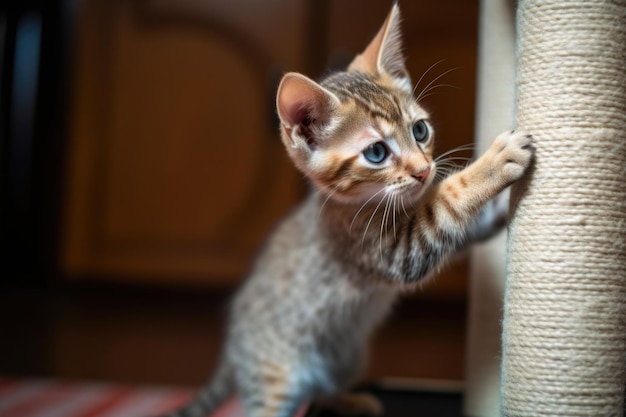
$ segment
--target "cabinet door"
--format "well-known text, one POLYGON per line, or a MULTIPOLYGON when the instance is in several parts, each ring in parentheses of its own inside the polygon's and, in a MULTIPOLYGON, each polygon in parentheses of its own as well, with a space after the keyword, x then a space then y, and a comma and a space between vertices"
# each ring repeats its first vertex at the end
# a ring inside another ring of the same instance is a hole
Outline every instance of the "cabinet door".
POLYGON ((69 149, 62 271, 67 277, 97 277, 111 279, 218 284, 232 282, 243 274, 267 231, 302 194, 303 181, 288 160, 279 138, 273 103, 272 62, 283 62, 285 66, 298 66, 298 2, 277 1, 274 8, 245 15, 234 13, 242 0, 230 2, 154 1, 86 0, 79 16, 74 71, 74 95, 69 149), (251 30, 260 25, 269 29, 256 38, 251 30), (271 25, 272 19, 285 20, 289 25, 271 25), (274 39, 285 39, 277 49, 274 39))

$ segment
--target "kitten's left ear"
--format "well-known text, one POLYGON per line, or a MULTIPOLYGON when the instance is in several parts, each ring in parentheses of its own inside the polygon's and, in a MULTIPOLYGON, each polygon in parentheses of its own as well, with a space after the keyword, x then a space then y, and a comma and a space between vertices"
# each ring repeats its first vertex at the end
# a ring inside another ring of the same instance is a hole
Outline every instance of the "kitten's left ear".
POLYGON ((390 12, 382 27, 374 38, 362 53, 357 56, 350 65, 348 71, 358 71, 374 75, 378 75, 383 72, 396 78, 407 79, 409 78, 405 65, 405 61, 402 52, 402 45, 400 27, 400 12, 398 4, 394 3, 390 12))
POLYGON ((288 73, 283 78, 278 88, 276 104, 279 117, 288 137, 291 141, 290 145, 295 146, 305 145, 311 149, 319 144, 320 137, 318 137, 319 132, 330 120, 334 111, 339 104, 339 99, 332 93, 314 81, 299 73, 288 73))

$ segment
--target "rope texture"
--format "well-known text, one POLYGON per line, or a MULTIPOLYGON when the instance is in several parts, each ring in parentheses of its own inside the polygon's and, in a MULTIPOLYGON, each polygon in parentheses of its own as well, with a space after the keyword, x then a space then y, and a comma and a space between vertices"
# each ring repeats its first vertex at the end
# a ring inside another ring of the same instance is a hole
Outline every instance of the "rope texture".
POLYGON ((515 213, 510 227, 503 337, 502 388, 502 411, 505 416, 623 416, 626 357, 626 1, 592 0, 522 0, 518 7, 518 74, 517 120, 519 128, 530 132, 535 136, 537 148, 536 162, 530 176, 514 188, 512 202, 515 213))

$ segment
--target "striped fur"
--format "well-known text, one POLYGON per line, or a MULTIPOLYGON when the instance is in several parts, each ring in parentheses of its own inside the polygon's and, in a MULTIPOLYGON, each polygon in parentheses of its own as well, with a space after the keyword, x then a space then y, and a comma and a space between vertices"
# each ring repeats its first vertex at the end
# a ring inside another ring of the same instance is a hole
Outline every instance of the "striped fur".
POLYGON ((251 274, 234 298, 221 364, 212 381, 199 394, 198 399, 175 417, 200 417, 213 410, 224 397, 235 390, 240 393, 249 417, 290 417, 304 401, 316 401, 352 413, 380 414, 383 408, 374 398, 345 394, 365 363, 368 338, 379 323, 385 318, 398 294, 424 281, 451 256, 475 239, 487 237, 502 221, 502 215, 492 214, 488 207, 504 207, 493 202, 505 188, 523 175, 533 155, 531 136, 510 131, 499 136, 487 152, 467 168, 435 183, 437 167, 433 154, 434 135, 426 111, 416 103, 403 65, 398 64, 399 48, 398 7, 394 6, 381 31, 346 71, 336 73, 317 83, 299 74, 286 74, 278 91, 277 106, 281 121, 281 136, 290 157, 316 186, 309 196, 276 229, 261 252, 251 274), (363 152, 377 142, 383 143, 389 156, 378 164, 367 160, 363 152), (412 131, 417 122, 429 130, 429 135, 418 141, 412 131))

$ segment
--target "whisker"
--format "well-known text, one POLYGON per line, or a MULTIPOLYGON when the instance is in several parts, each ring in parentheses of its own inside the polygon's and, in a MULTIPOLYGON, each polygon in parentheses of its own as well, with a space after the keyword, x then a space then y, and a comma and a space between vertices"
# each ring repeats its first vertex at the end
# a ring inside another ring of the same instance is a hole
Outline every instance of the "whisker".
POLYGON ((377 205, 372 213, 364 231, 361 244, 361 248, 363 248, 365 238, 370 225, 378 209, 382 203, 385 200, 389 193, 385 193, 385 195, 377 205))
POLYGON ((439 156, 443 156, 448 155, 455 152, 469 151, 473 151, 476 146, 475 144, 471 143, 466 143, 466 144, 454 147, 454 148, 448 150, 439 156))
POLYGON ((444 76, 456 70, 460 69, 458 66, 457 68, 453 68, 444 72, 431 81, 418 96, 415 101, 419 103, 419 102, 422 97, 431 85, 432 85, 438 80, 444 76))
POLYGON ((442 92, 436 91, 438 92, 431 92, 427 94, 420 96, 420 101, 422 101, 431 96, 438 95, 440 95, 444 93, 442 92))
POLYGON ((443 168, 441 169, 448 172, 449 173, 451 171, 461 170, 465 167, 464 166, 452 163, 443 163, 438 165, 438 168, 443 168))
POLYGON ((379 194, 385 191, 385 188, 381 188, 381 190, 380 190, 371 196, 359 209, 354 216, 351 222, 349 230, 349 234, 351 234, 352 230, 352 228, 357 218, 361 211, 365 208, 367 204, 379 194))
POLYGON ((448 158, 441 161, 437 162, 436 166, 447 165, 460 166, 465 167, 472 163, 474 159, 470 158, 462 158, 458 157, 460 158, 448 158))
POLYGON ((440 95, 444 93, 443 91, 434 91, 430 92, 421 96, 420 99, 420 101, 424 101, 427 98, 431 96, 438 95, 440 95))
POLYGON ((445 178, 453 173, 461 170, 462 168, 455 165, 453 166, 442 165, 444 166, 438 166, 438 169, 435 176, 435 180, 438 181, 445 179, 445 178))
POLYGON ((335 187, 327 196, 320 208, 319 213, 318 211, 318 216, 321 216, 324 208, 327 203, 335 193, 339 190, 339 186, 335 186, 335 187))
POLYGON ((461 161, 461 165, 462 164, 472 163, 472 159, 452 158, 448 159, 448 158, 445 159, 437 162, 435 166, 452 165, 456 165, 460 163, 457 161, 461 161))
POLYGON ((413 87, 412 95, 414 94, 417 88, 426 75, 436 66, 445 61, 445 59, 441 59, 430 66, 422 75, 417 82, 414 88, 413 87))
POLYGON ((463 169, 464 168, 459 166, 453 165, 455 166, 444 166, 442 170, 442 174, 446 174, 443 176, 448 176, 453 173, 457 172, 463 169))
POLYGON ((439 168, 436 173, 435 176, 435 180, 443 178, 448 175, 448 169, 445 168, 447 167, 437 167, 439 168))
POLYGON ((385 207, 382 218, 379 237, 379 249, 381 262, 385 263, 384 262, 383 252, 382 248, 383 232, 383 228, 387 236, 387 227, 386 225, 389 212, 389 205, 392 194, 387 194, 386 197, 386 202, 385 207))
POLYGON ((443 168, 449 171, 451 170, 454 171, 462 170, 466 168, 469 164, 469 160, 468 162, 464 164, 451 162, 448 162, 440 164, 437 166, 443 168))
POLYGON ((472 161, 466 161, 463 163, 459 163, 451 161, 444 161, 441 163, 437 164, 437 166, 442 168, 459 169, 463 169, 467 167, 471 162, 472 161))
POLYGON ((436 84, 421 92, 420 96, 422 101, 425 97, 434 94, 433 91, 438 88, 443 88, 443 87, 455 89, 460 90, 460 87, 454 85, 448 84, 436 84))
POLYGON ((471 161, 474 159, 470 157, 465 157, 457 156, 455 157, 450 157, 438 162, 442 162, 453 161, 459 160, 467 162, 467 161, 471 161))
POLYGON ((466 144, 454 148, 447 151, 440 155, 439 155, 435 158, 435 162, 439 161, 442 158, 454 153, 459 152, 474 150, 475 146, 474 144, 466 144))
POLYGON ((399 196, 395 195, 393 197, 393 216, 392 220, 393 224, 393 239, 395 242, 398 238, 396 235, 396 213, 397 207, 398 197, 399 196))
POLYGON ((469 150, 474 148, 476 144, 472 143, 466 143, 453 148, 448 151, 450 152, 460 150, 469 150))
POLYGON ((400 197, 401 201, 401 205, 405 215, 406 215, 407 218, 411 218, 406 210, 406 208, 404 202, 404 197, 402 194, 400 197))

